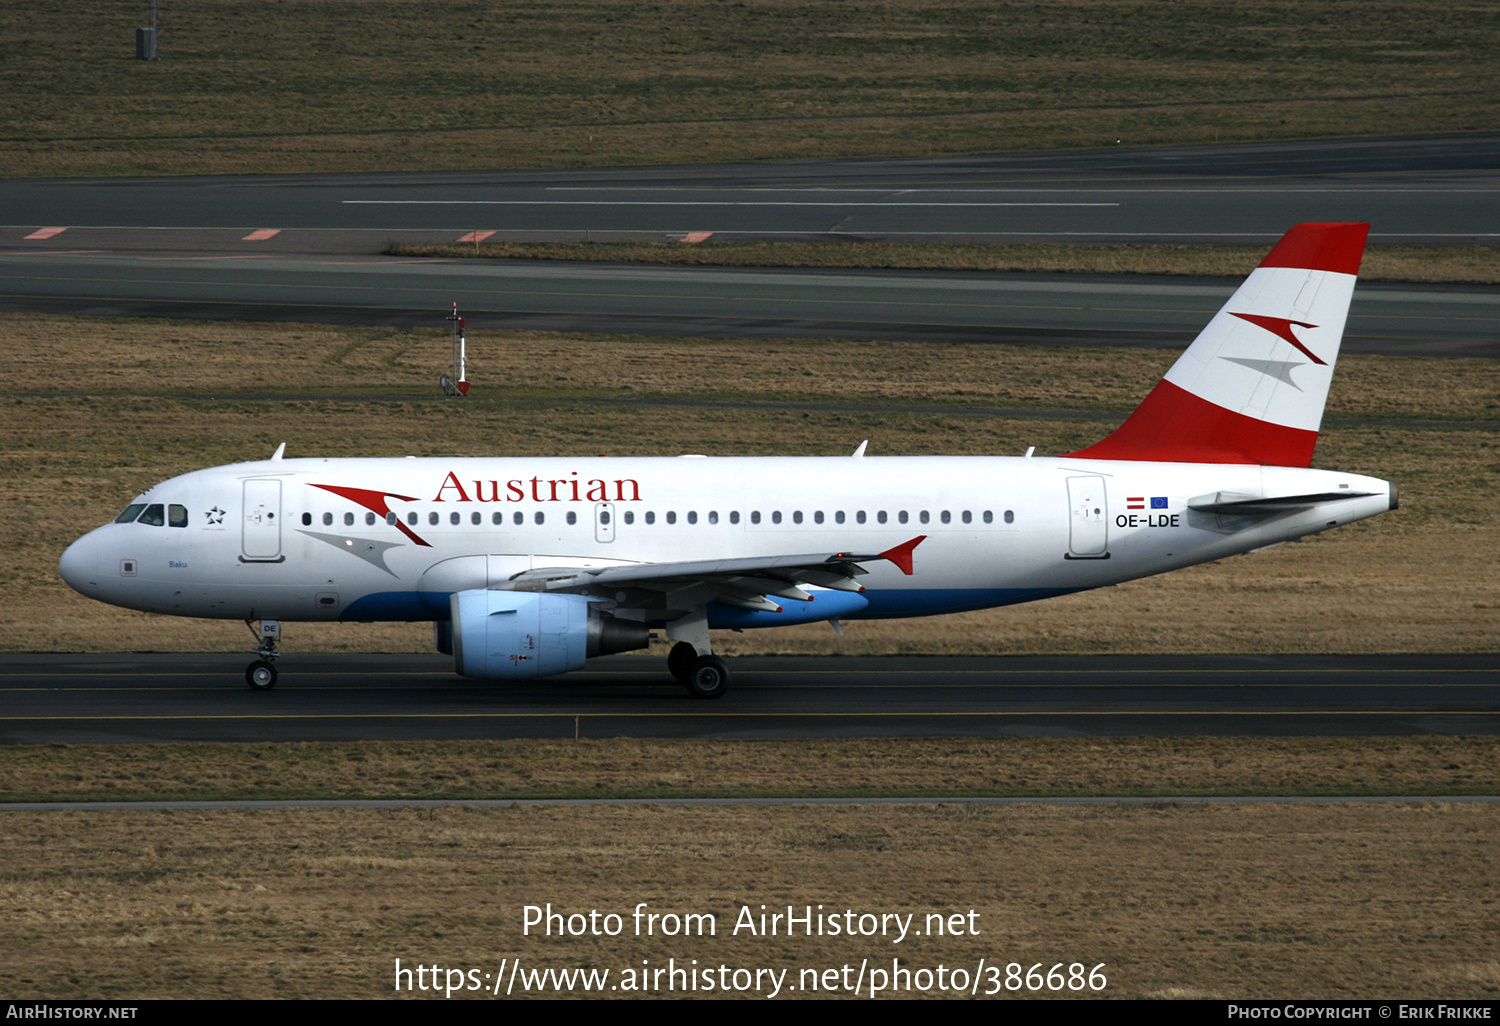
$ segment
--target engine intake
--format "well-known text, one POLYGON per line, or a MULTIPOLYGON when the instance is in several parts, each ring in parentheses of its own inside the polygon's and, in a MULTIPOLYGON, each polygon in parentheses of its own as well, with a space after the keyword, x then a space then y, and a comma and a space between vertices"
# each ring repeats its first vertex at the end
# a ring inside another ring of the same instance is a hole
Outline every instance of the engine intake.
POLYGON ((597 609, 595 603, 582 596, 475 589, 454 593, 450 599, 452 649, 458 674, 483 679, 535 679, 581 668, 588 658, 647 647, 650 633, 645 624, 620 620, 597 609))

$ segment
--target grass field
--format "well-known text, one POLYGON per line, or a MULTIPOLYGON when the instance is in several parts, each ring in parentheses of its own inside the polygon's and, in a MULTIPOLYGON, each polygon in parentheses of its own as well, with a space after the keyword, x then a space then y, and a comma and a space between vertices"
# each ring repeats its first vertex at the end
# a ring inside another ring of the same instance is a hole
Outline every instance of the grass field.
POLYGON ((983 0, 871 0, 857 4, 779 0, 546 0, 521 6, 474 0, 414 5, 379 0, 215 1, 161 5, 159 61, 135 61, 135 33, 149 10, 138 1, 0 5, 0 176, 50 176, 559 167, 798 158, 903 156, 1136 145, 1495 130, 1500 77, 1500 9, 1486 2, 1445 3, 1441 17, 1414 0, 1269 0, 1250 6, 1199 0, 1171 3, 1070 0, 997 4, 983 0))
POLYGON ((893 957, 911 971, 995 966, 1002 997, 1006 965, 1103 964, 1104 996, 1135 998, 1431 998, 1496 1000, 1500 987, 1495 931, 1496 830, 1493 807, 1414 803, 1368 808, 1350 805, 1039 808, 537 808, 0 814, 6 862, 0 877, 0 988, 10 997, 388 997, 394 993, 395 962, 506 974, 501 959, 522 959, 522 967, 607 968, 617 986, 625 969, 717 967, 787 970, 792 986, 808 986, 803 970, 890 968, 893 957), (960 914, 963 935, 907 937, 753 936, 731 929, 743 914, 788 907, 836 913, 960 914), (558 913, 620 913, 625 936, 523 936, 523 905, 550 903, 558 913), (713 937, 634 936, 630 915, 642 901, 649 912, 716 916, 713 937))

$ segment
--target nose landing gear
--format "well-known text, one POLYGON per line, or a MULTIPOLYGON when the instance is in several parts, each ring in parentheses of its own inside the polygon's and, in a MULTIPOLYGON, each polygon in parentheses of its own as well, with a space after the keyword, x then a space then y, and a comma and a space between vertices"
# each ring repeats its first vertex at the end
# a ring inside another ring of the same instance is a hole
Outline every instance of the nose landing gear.
POLYGON ((250 663, 245 672, 245 679, 250 688, 263 691, 273 689, 277 679, 277 671, 273 663, 279 656, 277 645, 281 632, 279 620, 261 620, 259 633, 248 619, 245 624, 256 638, 257 646, 253 651, 259 658, 250 663))

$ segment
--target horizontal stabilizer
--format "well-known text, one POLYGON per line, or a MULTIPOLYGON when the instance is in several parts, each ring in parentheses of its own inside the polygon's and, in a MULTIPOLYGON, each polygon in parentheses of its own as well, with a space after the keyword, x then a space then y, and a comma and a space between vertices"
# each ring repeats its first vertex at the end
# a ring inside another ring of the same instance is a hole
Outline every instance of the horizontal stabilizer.
POLYGON ((1187 504, 1189 509, 1202 512, 1249 515, 1265 515, 1307 508, 1324 503, 1350 499, 1369 497, 1377 493, 1342 490, 1335 492, 1314 493, 1286 496, 1252 497, 1231 493, 1221 492, 1191 500, 1187 504))

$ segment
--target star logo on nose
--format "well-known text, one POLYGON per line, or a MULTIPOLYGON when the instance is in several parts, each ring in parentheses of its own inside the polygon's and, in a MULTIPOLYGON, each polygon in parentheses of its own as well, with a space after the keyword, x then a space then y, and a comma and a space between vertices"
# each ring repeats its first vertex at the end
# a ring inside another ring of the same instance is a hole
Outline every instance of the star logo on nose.
POLYGON ((209 525, 221 525, 225 516, 227 511, 221 509, 216 506, 204 513, 209 525))

